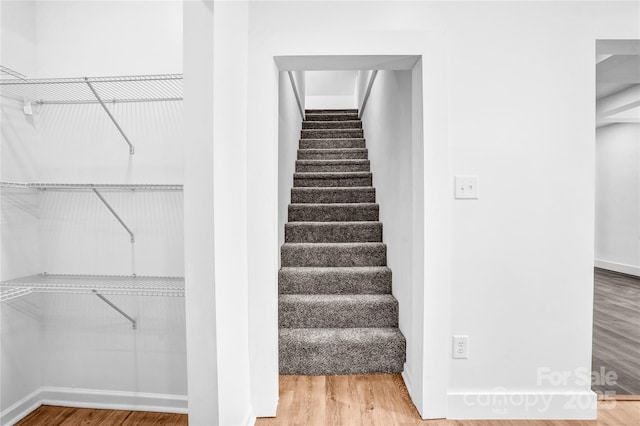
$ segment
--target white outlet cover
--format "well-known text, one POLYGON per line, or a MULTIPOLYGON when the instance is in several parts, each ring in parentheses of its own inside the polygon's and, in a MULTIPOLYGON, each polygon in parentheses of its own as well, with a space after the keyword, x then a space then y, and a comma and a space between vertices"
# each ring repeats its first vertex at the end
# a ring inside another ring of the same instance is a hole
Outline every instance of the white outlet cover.
POLYGON ((452 352, 452 357, 455 359, 467 359, 468 355, 469 335, 454 335, 452 341, 453 345, 452 352))
POLYGON ((478 176, 470 175, 463 176, 455 176, 455 199, 479 199, 479 180, 478 176))

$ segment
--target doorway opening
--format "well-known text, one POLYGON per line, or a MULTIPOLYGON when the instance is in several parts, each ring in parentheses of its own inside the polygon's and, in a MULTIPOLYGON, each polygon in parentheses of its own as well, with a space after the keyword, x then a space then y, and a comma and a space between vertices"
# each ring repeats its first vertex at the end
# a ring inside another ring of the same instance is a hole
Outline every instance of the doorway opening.
POLYGON ((640 40, 597 40, 596 45, 596 105, 597 119, 596 128, 595 265, 592 367, 592 390, 609 398, 624 399, 640 399, 640 40))

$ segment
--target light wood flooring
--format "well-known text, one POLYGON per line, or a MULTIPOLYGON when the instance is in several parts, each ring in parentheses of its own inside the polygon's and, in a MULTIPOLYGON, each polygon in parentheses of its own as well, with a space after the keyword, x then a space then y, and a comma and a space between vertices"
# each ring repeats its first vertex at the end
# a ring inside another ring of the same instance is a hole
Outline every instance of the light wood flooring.
POLYGON ((370 375, 329 376, 280 376, 280 398, 276 418, 260 418, 256 421, 255 426, 275 426, 306 425, 329 426, 339 425, 348 426, 364 425, 395 426, 421 425, 426 426, 593 426, 640 426, 640 401, 599 401, 598 421, 545 421, 511 420, 499 421, 495 420, 475 421, 435 420, 423 421, 410 399, 401 376, 396 374, 374 374, 370 375))
POLYGON ((615 372, 618 377, 615 385, 602 384, 591 386, 595 392, 613 391, 618 395, 640 395, 640 278, 596 268, 595 272, 594 295, 593 342, 592 368, 593 372, 600 372, 603 367, 606 372, 615 372))
POLYGON ((116 410, 105 410, 50 406, 41 406, 15 425, 18 426, 113 426, 150 426, 154 425, 179 426, 188 426, 187 415, 179 414, 147 412, 116 410))
MULTIPOLYGON (((346 426, 366 425, 371 426, 397 426, 412 425, 435 426, 634 426, 640 425, 640 401, 600 401, 597 421, 466 421, 444 420, 423 421, 411 401, 400 375, 391 374, 330 376, 280 376, 280 399, 276 418, 259 418, 255 426, 306 425, 329 426, 339 425, 346 426)), ((150 426, 155 425, 188 426, 187 416, 178 414, 87 409, 49 406, 41 406, 16 425, 19 426, 150 426)))

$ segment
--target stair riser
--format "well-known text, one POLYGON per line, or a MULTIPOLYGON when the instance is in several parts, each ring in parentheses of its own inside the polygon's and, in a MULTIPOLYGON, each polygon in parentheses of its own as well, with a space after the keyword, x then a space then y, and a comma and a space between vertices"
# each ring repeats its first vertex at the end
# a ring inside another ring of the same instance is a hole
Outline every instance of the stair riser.
POLYGON ((279 327, 288 328, 325 328, 374 327, 398 327, 398 305, 395 300, 382 302, 372 302, 367 300, 369 295, 360 295, 362 296, 351 297, 352 301, 343 303, 286 301, 281 298, 279 304, 279 327))
POLYGON ((318 178, 298 177, 294 178, 294 187, 367 187, 372 185, 372 179, 369 175, 369 177, 339 178, 318 178))
POLYGON ((292 188, 291 193, 291 203, 375 203, 375 188, 360 188, 356 189, 344 188, 339 189, 333 188, 292 188))
POLYGON ((310 149, 331 149, 358 148, 360 149, 365 148, 366 144, 365 140, 361 138, 352 138, 350 139, 301 139, 299 142, 299 147, 301 150, 310 149))
POLYGON ((335 113, 331 114, 305 114, 305 121, 347 121, 358 120, 358 113, 346 113, 338 114, 335 113))
POLYGON ((313 129, 311 130, 301 130, 301 139, 311 139, 334 138, 363 138, 363 129, 313 129))
POLYGON ((302 125, 302 129, 362 129, 362 122, 358 120, 344 121, 303 121, 302 125))
POLYGON ((303 149, 297 151, 297 160, 329 160, 352 159, 368 159, 368 153, 367 149, 360 149, 321 149, 317 150, 313 149, 303 149))
POLYGON ((292 243, 331 243, 354 242, 382 242, 382 224, 378 222, 374 223, 350 224, 314 223, 309 224, 305 223, 297 223, 285 224, 285 242, 292 243))
POLYGON ((341 341, 330 344, 316 343, 312 344, 302 341, 293 341, 287 338, 285 329, 280 333, 279 356, 279 368, 281 374, 322 375, 348 374, 387 373, 399 373, 403 371, 405 359, 406 343, 404 339, 383 340, 358 342, 341 341))
POLYGON ((352 205, 338 205, 334 204, 320 205, 307 205, 309 204, 295 205, 291 204, 288 208, 288 222, 343 222, 366 221, 379 221, 379 205, 358 204, 352 205))
POLYGON ((282 267, 311 267, 316 266, 339 267, 362 266, 386 266, 387 261, 386 254, 386 246, 380 244, 370 245, 341 247, 343 245, 334 245, 330 246, 318 245, 299 247, 295 246, 293 247, 285 244, 281 250, 281 263, 282 267))
POLYGON ((284 268, 279 271, 279 294, 391 294, 392 275, 391 270, 384 268, 378 268, 371 270, 352 270, 356 268, 333 269, 325 268, 284 268))
POLYGON ((362 163, 326 164, 312 164, 296 162, 296 172, 357 172, 361 171, 368 172, 370 171, 370 165, 368 161, 362 163))

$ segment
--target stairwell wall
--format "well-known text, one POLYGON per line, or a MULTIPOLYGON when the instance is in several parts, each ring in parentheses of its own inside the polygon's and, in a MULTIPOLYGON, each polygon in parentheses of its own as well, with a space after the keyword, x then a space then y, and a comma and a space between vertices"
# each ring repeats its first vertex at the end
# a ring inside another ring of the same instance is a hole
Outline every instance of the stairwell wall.
POLYGON ((411 71, 398 71, 382 70, 378 73, 362 118, 364 132, 373 174, 373 185, 376 189, 376 201, 380 206, 380 220, 383 224, 383 240, 387 246, 387 262, 393 273, 392 291, 399 303, 399 327, 407 340, 407 357, 405 371, 410 377, 417 368, 415 364, 421 351, 418 340, 414 334, 412 318, 413 267, 413 238, 420 239, 421 235, 413 231, 412 219, 414 204, 413 196, 412 129, 412 78, 411 71))
MULTIPOLYGON (((278 98, 278 160, 279 164, 278 171, 278 215, 279 247, 284 243, 284 226, 288 219, 288 207, 291 197, 291 189, 293 185, 293 177, 302 125, 302 119, 287 71, 279 71, 278 98)), ((304 102, 306 89, 305 72, 294 72, 294 78, 302 102, 304 102)))

